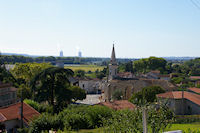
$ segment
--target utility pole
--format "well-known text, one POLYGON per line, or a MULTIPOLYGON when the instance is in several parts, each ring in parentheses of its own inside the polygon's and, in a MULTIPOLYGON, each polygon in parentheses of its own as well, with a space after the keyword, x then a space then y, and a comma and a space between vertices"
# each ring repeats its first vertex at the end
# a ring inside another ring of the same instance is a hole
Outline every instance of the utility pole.
POLYGON ((147 111, 146 107, 142 107, 142 114, 143 128, 143 133, 148 133, 147 126, 147 111))
POLYGON ((22 86, 21 93, 21 106, 20 113, 21 117, 20 124, 20 128, 23 128, 23 88, 22 86))

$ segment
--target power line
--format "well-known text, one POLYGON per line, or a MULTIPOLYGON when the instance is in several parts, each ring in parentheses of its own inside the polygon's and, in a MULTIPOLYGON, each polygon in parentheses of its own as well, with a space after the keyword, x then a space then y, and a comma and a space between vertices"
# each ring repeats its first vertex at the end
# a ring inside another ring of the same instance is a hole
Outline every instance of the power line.
POLYGON ((196 1, 190 0, 193 5, 199 10, 200 10, 200 6, 195 2, 196 1))

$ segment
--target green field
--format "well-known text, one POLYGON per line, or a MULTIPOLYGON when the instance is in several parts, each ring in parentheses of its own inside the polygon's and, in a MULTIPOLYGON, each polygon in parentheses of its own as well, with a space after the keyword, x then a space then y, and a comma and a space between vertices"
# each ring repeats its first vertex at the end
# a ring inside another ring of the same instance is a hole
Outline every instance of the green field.
POLYGON ((177 130, 181 130, 187 132, 188 132, 188 128, 189 129, 192 131, 198 131, 199 130, 200 132, 200 123, 194 123, 190 124, 174 124, 169 128, 165 130, 168 131, 177 130))
POLYGON ((65 68, 68 68, 74 70, 72 71, 79 70, 85 70, 83 71, 87 72, 89 71, 94 72, 98 69, 100 71, 104 69, 106 67, 104 66, 90 65, 76 65, 72 66, 65 66, 65 68))
MULTIPOLYGON (((181 130, 187 133, 188 133, 188 129, 190 129, 192 131, 200 131, 200 123, 193 123, 191 124, 174 124, 169 128, 168 128, 164 131, 166 131, 181 130)), ((85 129, 85 130, 74 131, 64 132, 67 133, 103 133, 104 131, 104 129, 103 128, 100 128, 96 129, 91 129, 89 130, 85 129)))

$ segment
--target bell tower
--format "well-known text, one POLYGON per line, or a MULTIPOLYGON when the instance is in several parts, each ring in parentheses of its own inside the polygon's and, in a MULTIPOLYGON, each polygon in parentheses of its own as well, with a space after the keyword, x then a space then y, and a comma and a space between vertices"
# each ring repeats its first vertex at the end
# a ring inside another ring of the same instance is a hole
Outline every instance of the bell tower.
POLYGON ((114 45, 113 43, 112 55, 111 53, 111 58, 109 66, 109 80, 111 80, 117 77, 117 69, 118 67, 115 55, 115 50, 114 45))

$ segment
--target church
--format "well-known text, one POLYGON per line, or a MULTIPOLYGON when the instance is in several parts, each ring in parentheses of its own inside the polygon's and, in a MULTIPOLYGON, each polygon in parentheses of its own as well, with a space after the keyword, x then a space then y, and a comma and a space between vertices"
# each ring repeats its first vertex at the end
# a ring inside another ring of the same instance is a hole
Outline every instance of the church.
POLYGON ((107 78, 107 80, 102 81, 101 87, 100 85, 102 92, 102 97, 104 101, 113 101, 113 93, 114 95, 115 91, 119 91, 122 92, 122 98, 123 100, 127 100, 131 97, 134 92, 138 92, 139 91, 143 88, 149 86, 159 86, 163 88, 168 91, 176 90, 177 88, 171 83, 166 80, 156 79, 150 79, 133 76, 131 77, 121 77, 119 73, 118 72, 118 65, 116 57, 114 43, 113 45, 110 62, 109 65, 109 74, 107 78))

